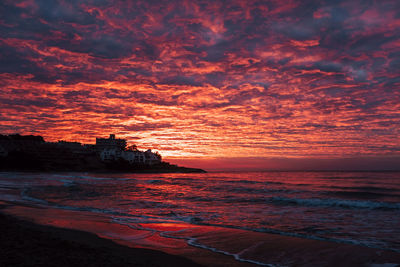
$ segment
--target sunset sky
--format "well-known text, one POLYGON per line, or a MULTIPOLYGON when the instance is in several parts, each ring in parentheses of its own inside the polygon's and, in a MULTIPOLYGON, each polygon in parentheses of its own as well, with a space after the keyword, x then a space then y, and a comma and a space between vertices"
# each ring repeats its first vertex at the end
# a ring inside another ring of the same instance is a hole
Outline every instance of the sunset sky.
POLYGON ((400 1, 277 1, 173 1, 39 0, 1 0, 0 5, 0 134, 15 133, 41 135, 48 141, 64 140, 94 143, 96 137, 107 137, 111 132, 142 149, 154 148, 168 161, 209 169, 240 168, 315 168, 315 164, 329 168, 346 164, 353 168, 374 165, 389 169, 400 162, 400 51, 400 1))

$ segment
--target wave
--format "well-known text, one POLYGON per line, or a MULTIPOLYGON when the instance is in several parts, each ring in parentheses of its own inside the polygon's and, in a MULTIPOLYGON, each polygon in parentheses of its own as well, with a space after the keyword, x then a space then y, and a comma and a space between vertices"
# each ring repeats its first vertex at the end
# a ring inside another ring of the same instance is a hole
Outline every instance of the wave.
POLYGON ((187 244, 191 246, 211 251, 217 253, 233 257, 237 261, 250 263, 261 266, 275 267, 279 266, 278 265, 267 263, 262 262, 250 259, 243 258, 241 254, 250 248, 248 248, 238 253, 233 253, 213 247, 205 245, 199 242, 197 238, 189 236, 177 236, 173 234, 184 232, 186 230, 184 229, 172 231, 163 231, 156 229, 141 226, 135 223, 133 225, 131 220, 126 220, 119 218, 113 218, 112 221, 121 225, 124 225, 136 230, 141 230, 148 231, 152 233, 158 233, 162 237, 166 238, 182 240, 186 240, 187 244))
POLYGON ((224 191, 232 193, 250 193, 255 194, 264 195, 267 193, 283 193, 287 194, 302 193, 306 191, 300 190, 294 190, 282 188, 278 189, 260 188, 241 187, 237 187, 235 188, 229 188, 231 189, 224 188, 220 191, 224 191))
MULTIPOLYGON (((267 233, 285 236, 289 236, 314 240, 356 245, 367 247, 380 249, 397 252, 400 252, 399 249, 382 246, 382 244, 377 244, 373 242, 365 240, 358 240, 350 238, 343 238, 325 237, 317 235, 293 232, 289 232, 271 228, 253 228, 234 225, 214 223, 209 223, 202 220, 194 220, 189 216, 185 217, 173 214, 172 218, 157 218, 159 219, 158 223, 170 223, 174 221, 183 221, 192 224, 225 228, 232 229, 238 229, 248 231, 267 233)), ((184 230, 162 232, 158 230, 144 227, 143 224, 148 224, 154 222, 155 218, 134 218, 130 217, 112 217, 114 222, 121 224, 124 224, 132 228, 157 232, 160 232, 160 235, 166 237, 191 240, 188 244, 193 246, 197 246, 212 251, 232 256, 237 260, 246 262, 250 262, 258 265, 273 266, 273 265, 240 258, 240 253, 234 254, 203 245, 197 242, 196 238, 169 235, 172 233, 179 232, 184 230)))
POLYGON ((164 184, 168 184, 168 182, 164 180, 154 179, 150 179, 152 180, 147 180, 143 181, 144 183, 151 184, 160 184, 160 185, 164 184))
POLYGON ((257 184, 263 184, 264 182, 257 181, 251 180, 243 180, 245 179, 239 180, 221 180, 223 179, 217 181, 217 182, 222 185, 234 185, 241 184, 246 185, 246 184, 250 185, 257 184))
POLYGON ((60 179, 62 180, 58 180, 63 183, 63 186, 68 187, 77 186, 78 183, 72 180, 64 179, 60 179))
POLYGON ((21 197, 23 200, 27 200, 34 203, 45 205, 49 205, 49 203, 47 201, 37 198, 29 196, 27 192, 28 192, 28 189, 23 189, 21 193, 21 197))
MULTIPOLYGON (((400 210, 400 203, 390 202, 382 202, 365 200, 365 201, 356 200, 336 199, 331 198, 327 199, 319 198, 293 198, 280 196, 264 197, 259 195, 258 197, 236 197, 232 195, 227 195, 216 198, 212 198, 201 196, 193 196, 181 198, 187 201, 196 202, 210 202, 239 203, 264 204, 268 204, 269 203, 279 205, 294 205, 303 206, 324 207, 345 208, 350 209, 367 209, 396 210, 400 210)), ((274 191, 275 193, 280 191, 274 191)), ((279 192, 284 192, 283 190, 279 192)))
POLYGON ((84 175, 69 175, 55 174, 53 175, 52 175, 48 178, 44 178, 47 179, 52 179, 56 178, 56 180, 58 180, 57 178, 60 178, 64 180, 69 178, 70 179, 88 180, 91 181, 105 181, 109 180, 114 181, 133 181, 137 180, 133 178, 128 178, 110 177, 99 177, 84 175))
POLYGON ((236 183, 251 184, 257 184, 262 183, 262 182, 250 180, 239 180, 235 181, 231 181, 236 183))
MULTIPOLYGON (((162 216, 147 215, 145 214, 136 215, 125 212, 112 209, 105 209, 83 206, 78 207, 61 205, 29 196, 27 191, 23 191, 22 198, 25 200, 39 204, 56 208, 78 211, 100 213, 109 215, 113 218, 119 217, 120 218, 124 217, 126 222, 135 223, 167 223, 181 221, 199 225, 207 225, 228 228, 233 228, 254 231, 271 233, 283 235, 300 237, 304 238, 354 244, 372 247, 379 247, 369 242, 358 240, 342 239, 330 238, 292 232, 293 233, 266 228, 253 228, 241 227, 237 225, 215 224, 211 224, 202 216, 189 216, 173 212, 166 214, 158 214, 162 216)), ((292 204, 308 206, 329 207, 353 208, 372 209, 383 209, 396 210, 400 209, 400 203, 392 203, 365 201, 353 201, 333 199, 303 199, 293 198, 273 197, 262 201, 270 201, 281 204, 292 204)), ((154 203, 149 206, 153 206, 161 203, 154 203)), ((387 249, 397 251, 397 250, 386 248, 387 249)), ((145 203, 146 205, 150 203, 145 203)))
POLYGON ((383 187, 371 186, 353 186, 355 187, 349 186, 350 187, 342 186, 327 186, 330 188, 348 190, 354 190, 371 191, 388 192, 399 191, 399 189, 383 187))
POLYGON ((344 179, 349 180, 354 180, 358 179, 363 180, 367 180, 371 178, 369 175, 362 176, 358 175, 358 176, 349 175, 345 175, 346 173, 346 172, 342 175, 344 176, 324 176, 319 178, 323 179, 338 180, 344 179))
POLYGON ((372 199, 388 197, 400 198, 400 195, 398 194, 383 193, 379 192, 359 191, 328 191, 323 194, 341 196, 348 197, 366 199, 372 199))
POLYGON ((359 209, 371 209, 394 210, 400 210, 400 203, 379 202, 373 201, 359 201, 353 200, 333 199, 329 199, 313 198, 309 199, 295 198, 273 197, 269 199, 274 203, 281 204, 287 204, 307 206, 330 207, 348 208, 359 209))

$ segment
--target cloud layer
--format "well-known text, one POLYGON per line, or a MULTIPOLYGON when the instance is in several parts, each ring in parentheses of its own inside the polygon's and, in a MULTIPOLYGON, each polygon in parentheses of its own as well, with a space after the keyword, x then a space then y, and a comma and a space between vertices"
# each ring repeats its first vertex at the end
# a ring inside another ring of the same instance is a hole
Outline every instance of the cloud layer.
POLYGON ((144 148, 156 148, 167 157, 335 157, 400 155, 400 6, 399 1, 195 1, 179 1, 27 0, 21 1, 5 0, 0 2, 0 133, 42 134, 47 140, 66 139, 93 143, 95 137, 115 133, 144 148))

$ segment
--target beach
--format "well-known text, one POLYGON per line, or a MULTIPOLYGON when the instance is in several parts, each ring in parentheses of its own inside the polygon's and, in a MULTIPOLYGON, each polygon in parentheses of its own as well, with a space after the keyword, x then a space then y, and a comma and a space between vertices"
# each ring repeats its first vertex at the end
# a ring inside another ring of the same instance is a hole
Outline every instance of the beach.
POLYGON ((110 240, 101 238, 91 233, 80 231, 40 225, 24 220, 18 219, 8 215, 0 214, 0 226, 3 230, 0 236, 1 249, 0 256, 0 266, 100 266, 201 266, 183 257, 170 255, 159 251, 139 248, 131 248, 117 244, 110 240))
POLYGON ((0 201, 2 217, 2 248, 1 266, 28 266, 47 265, 72 266, 76 265, 117 266, 238 266, 350 266, 395 267, 400 263, 398 217, 399 219, 398 182, 397 173, 255 173, 158 174, 119 174, 63 173, 0 173, 0 201))
POLYGON ((149 229, 135 230, 125 227, 118 227, 99 218, 88 222, 87 214, 70 211, 59 212, 50 209, 42 210, 31 207, 13 207, 3 203, 2 215, 0 214, 2 252, 0 266, 42 266, 46 265, 69 266, 243 266, 348 266, 395 267, 400 261, 400 253, 352 245, 271 234, 208 226, 193 226, 186 224, 159 224, 147 225, 153 230, 158 229, 158 233, 154 234, 149 229))

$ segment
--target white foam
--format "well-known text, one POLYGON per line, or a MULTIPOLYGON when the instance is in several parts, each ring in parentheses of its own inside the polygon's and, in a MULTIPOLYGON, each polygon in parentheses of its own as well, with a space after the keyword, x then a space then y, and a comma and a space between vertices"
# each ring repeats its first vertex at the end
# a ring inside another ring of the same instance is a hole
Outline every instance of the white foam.
POLYGON ((229 252, 212 247, 204 245, 199 243, 196 238, 192 237, 187 237, 170 235, 173 233, 181 233, 187 230, 183 229, 175 231, 162 231, 150 228, 146 228, 139 224, 133 224, 124 222, 119 218, 114 218, 113 221, 122 225, 125 225, 133 229, 140 230, 144 230, 149 231, 153 233, 157 233, 161 236, 166 238, 186 240, 188 245, 208 250, 213 252, 230 256, 234 257, 236 261, 246 262, 262 266, 277 267, 280 265, 276 265, 257 261, 243 258, 239 255, 243 253, 243 251, 237 254, 229 252))
MULTIPOLYGON (((217 253, 226 255, 234 257, 236 261, 246 262, 262 266, 277 267, 278 265, 267 263, 262 262, 243 258, 239 255, 244 252, 243 251, 237 254, 218 249, 213 247, 207 246, 198 242, 196 238, 190 237, 178 237, 170 235, 168 234, 173 232, 171 231, 167 232, 161 232, 160 235, 161 236, 169 238, 178 239, 183 239, 187 240, 187 243, 192 246, 204 249, 217 253)), ((173 231, 176 232, 180 232, 178 231, 173 231)), ((182 230, 179 231, 182 232, 182 230)))
POLYGON ((50 204, 46 201, 41 199, 35 198, 30 196, 26 194, 27 189, 23 189, 21 193, 21 198, 24 200, 32 201, 30 202, 46 205, 50 204))

